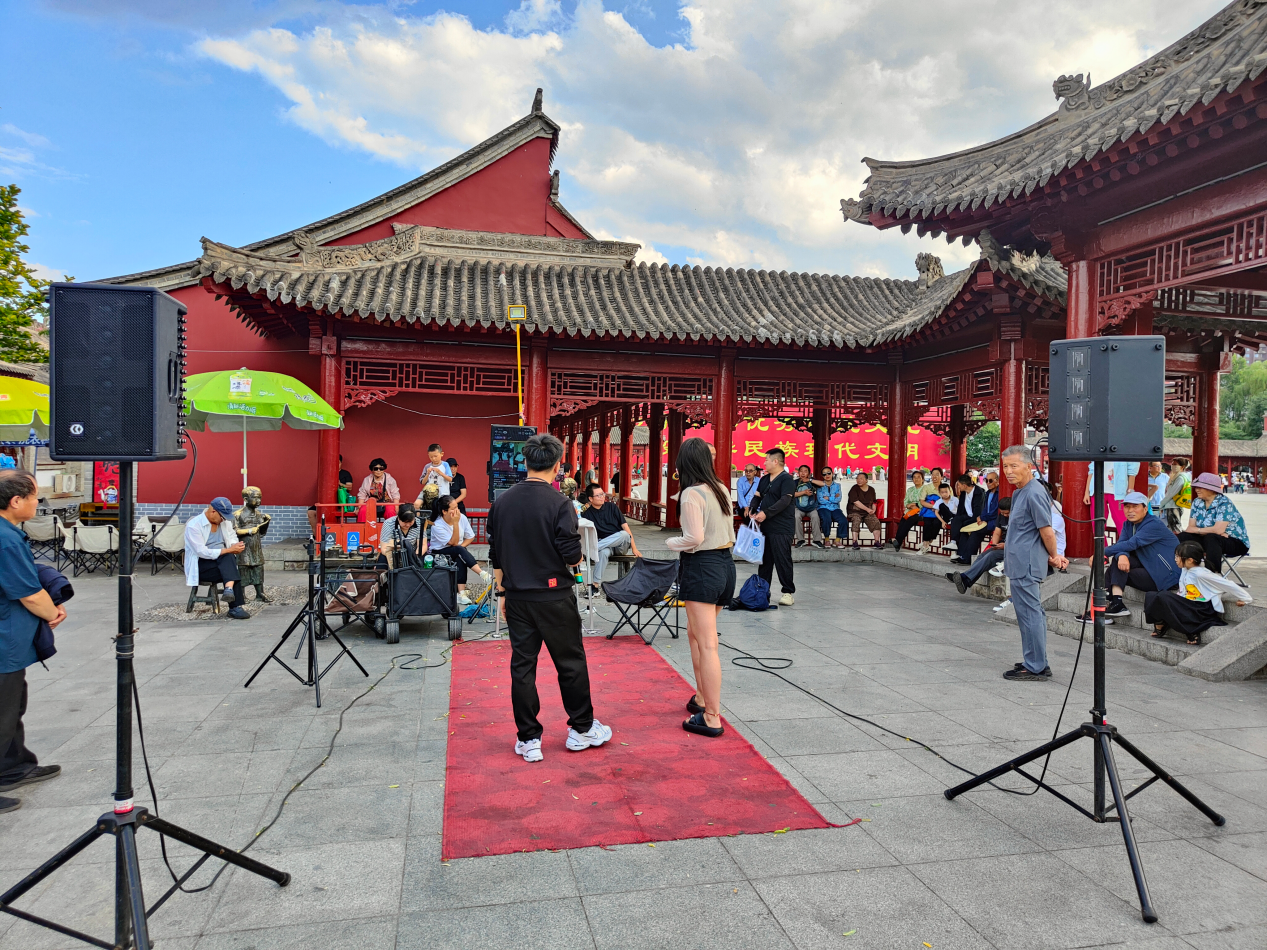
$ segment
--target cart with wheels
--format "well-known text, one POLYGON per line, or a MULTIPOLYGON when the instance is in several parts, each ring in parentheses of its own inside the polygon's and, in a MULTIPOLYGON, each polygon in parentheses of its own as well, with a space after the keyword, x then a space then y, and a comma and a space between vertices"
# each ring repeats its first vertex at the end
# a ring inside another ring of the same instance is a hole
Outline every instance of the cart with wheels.
POLYGON ((372 625, 376 635, 392 644, 399 643, 401 619, 439 616, 447 620, 447 635, 449 640, 456 640, 461 636, 462 620, 457 602, 457 569, 451 565, 439 564, 429 568, 415 563, 380 573, 378 610, 373 616, 372 625))

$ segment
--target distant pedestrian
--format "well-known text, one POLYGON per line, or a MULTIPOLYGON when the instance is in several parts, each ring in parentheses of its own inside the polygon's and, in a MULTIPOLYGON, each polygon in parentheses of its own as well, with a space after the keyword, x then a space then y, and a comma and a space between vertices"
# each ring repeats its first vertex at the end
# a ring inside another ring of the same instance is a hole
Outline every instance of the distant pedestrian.
POLYGON ((1053 566, 1063 570, 1069 565, 1067 559, 1058 553, 1056 534, 1052 526, 1052 500, 1035 476, 1030 464, 1030 451, 1026 445, 1014 445, 1004 450, 1001 459, 1003 474, 1014 487, 1004 559, 1004 571, 1010 582, 1012 603, 1015 608, 1022 641, 1023 660, 1002 675, 1009 680, 1045 680, 1052 676, 1046 653, 1046 619, 1041 602, 1040 590, 1042 582, 1053 566))
POLYGON ((757 493, 760 497, 759 509, 751 519, 761 526, 765 537, 763 560, 757 574, 769 584, 777 570, 782 592, 779 602, 780 606, 793 606, 795 587, 791 551, 794 534, 795 507, 793 503, 795 480, 785 467, 785 454, 780 448, 767 450, 765 464, 766 472, 758 486, 757 493))
POLYGON ((582 552, 576 512, 571 502, 550 486, 557 477, 564 450, 560 440, 545 433, 532 436, 524 445, 523 454, 527 470, 527 478, 504 492, 491 506, 487 523, 490 561, 499 593, 504 594, 510 647, 511 697, 517 731, 516 753, 529 762, 541 762, 543 728, 538 719, 540 702, 536 684, 537 659, 544 643, 557 670, 561 698, 568 717, 567 750, 577 751, 608 742, 613 731, 595 718, 579 612, 573 587, 582 552))

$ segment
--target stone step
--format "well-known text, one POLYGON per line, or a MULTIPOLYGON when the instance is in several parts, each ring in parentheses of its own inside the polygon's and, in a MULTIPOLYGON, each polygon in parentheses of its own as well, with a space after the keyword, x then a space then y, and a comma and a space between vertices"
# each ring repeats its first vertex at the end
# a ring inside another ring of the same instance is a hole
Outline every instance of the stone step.
MULTIPOLYGON (((1151 625, 1145 620, 1142 595, 1135 603, 1129 595, 1136 592, 1129 591, 1124 599, 1127 607, 1131 609, 1131 616, 1125 617, 1105 618, 1114 621, 1109 626, 1129 628, 1143 630, 1151 634, 1151 625)), ((1059 611, 1075 617, 1081 613, 1086 604, 1086 593, 1061 593, 1056 604, 1059 611)), ((1201 638, 1203 644, 1212 642, 1235 626, 1235 622, 1228 614, 1235 610, 1235 605, 1229 605, 1233 609, 1225 613, 1225 617, 1230 622, 1225 626, 1213 626, 1203 633, 1201 638)))
MULTIPOLYGON (((1177 667, 1202 648, 1188 645, 1180 635, 1169 632, 1161 638, 1153 638, 1146 632, 1136 627, 1116 624, 1105 627, 1105 642, 1107 647, 1177 667)), ((1090 623, 1085 626, 1068 613, 1048 613, 1047 623, 1049 632, 1074 639, 1081 637, 1088 643, 1093 642, 1093 631, 1090 623)))

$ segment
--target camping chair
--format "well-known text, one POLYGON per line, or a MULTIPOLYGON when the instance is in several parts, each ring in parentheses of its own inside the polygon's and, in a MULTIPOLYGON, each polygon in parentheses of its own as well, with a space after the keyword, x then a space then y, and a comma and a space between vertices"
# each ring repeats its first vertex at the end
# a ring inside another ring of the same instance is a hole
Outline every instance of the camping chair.
POLYGON ((1243 580, 1236 567, 1248 554, 1238 556, 1232 557, 1225 556, 1223 560, 1222 572, 1222 576, 1227 578, 1230 574, 1241 587, 1248 589, 1251 585, 1243 580))
POLYGON ((598 541, 596 528, 592 521, 578 517, 578 528, 581 540, 583 576, 585 577, 585 593, 586 605, 583 611, 585 618, 582 625, 582 634, 595 634, 599 632, 593 624, 594 613, 592 588, 594 567, 598 556, 598 541))
POLYGON ((113 525, 97 526, 76 525, 71 530, 70 549, 67 555, 73 569, 73 577, 83 572, 94 572, 98 567, 106 569, 108 575, 113 573, 117 561, 118 541, 116 529, 113 525))
POLYGON ((66 534, 60 518, 56 515, 35 517, 22 525, 34 558, 44 557, 51 558, 60 570, 62 555, 62 547, 66 534))
POLYGON ((151 575, 155 574, 168 564, 182 566, 185 545, 184 536, 184 526, 177 517, 173 517, 165 525, 155 518, 150 521, 150 535, 139 555, 149 554, 151 561, 151 575))
POLYGON ((679 564, 677 560, 653 560, 639 557, 627 575, 613 582, 603 582, 601 586, 609 601, 615 605, 622 618, 607 637, 610 641, 626 624, 648 644, 652 644, 660 629, 667 629, 674 639, 679 638, 680 616, 679 602, 675 595, 671 600, 666 596, 676 584, 679 564), (642 609, 651 610, 651 637, 647 637, 641 619, 642 609), (673 611, 671 624, 668 611, 673 611))

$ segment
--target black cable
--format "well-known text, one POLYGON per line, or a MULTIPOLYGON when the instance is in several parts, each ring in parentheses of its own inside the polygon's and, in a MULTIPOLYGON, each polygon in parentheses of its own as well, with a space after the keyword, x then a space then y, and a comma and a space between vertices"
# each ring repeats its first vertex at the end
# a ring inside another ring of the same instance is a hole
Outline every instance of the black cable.
MULTIPOLYGON (((349 702, 340 712, 338 726, 332 736, 325 756, 291 787, 272 818, 238 853, 242 854, 250 850, 259 839, 277 823, 292 794, 296 791, 318 770, 326 764, 332 754, 337 739, 343 727, 344 717, 349 710, 373 690, 395 669, 418 671, 445 666, 451 646, 442 651, 440 663, 419 665, 418 661, 427 659, 421 654, 412 653, 393 656, 389 668, 368 688, 349 702), (398 666, 396 660, 409 658, 398 666)), ((159 817, 157 792, 155 788, 146 750, 139 693, 134 677, 132 687, 137 725, 146 777, 152 800, 154 816, 159 817)), ((184 887, 182 880, 172 867, 166 848, 166 838, 160 834, 160 845, 164 862, 177 888, 183 893, 192 894, 210 889, 230 865, 224 863, 207 885, 192 889, 184 887)), ((205 856, 197 861, 205 861, 205 856)))

